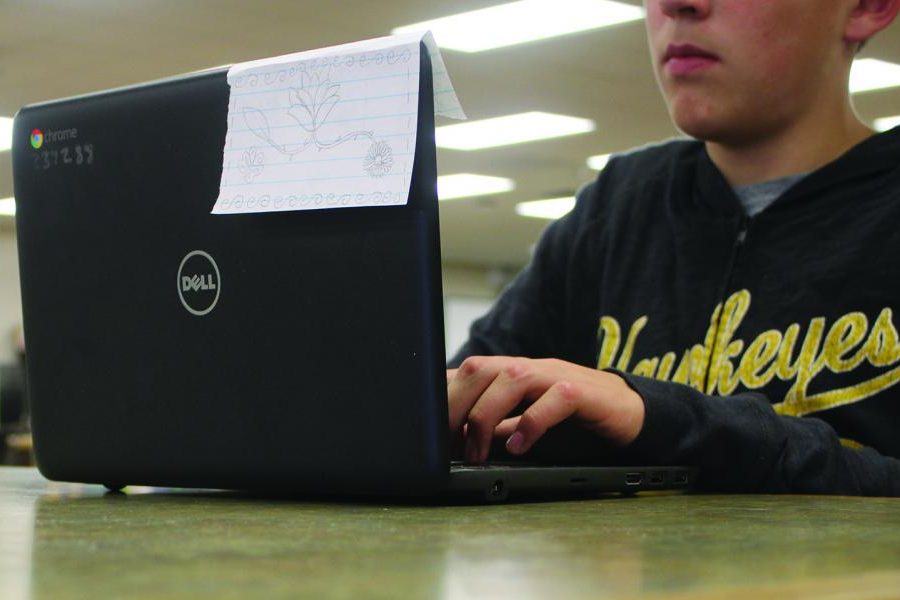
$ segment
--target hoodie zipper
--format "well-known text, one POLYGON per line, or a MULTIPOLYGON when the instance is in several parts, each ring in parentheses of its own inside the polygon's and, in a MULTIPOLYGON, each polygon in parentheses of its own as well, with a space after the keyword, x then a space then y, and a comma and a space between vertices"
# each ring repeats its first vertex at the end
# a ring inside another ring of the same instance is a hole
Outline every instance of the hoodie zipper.
POLYGON ((713 357, 715 353, 719 333, 722 327, 727 296, 732 286, 735 266, 745 244, 748 231, 753 221, 753 217, 742 216, 739 222, 737 235, 733 244, 723 286, 720 293, 720 311, 713 334, 712 343, 702 383, 702 392, 706 394, 709 387, 709 378, 713 357))

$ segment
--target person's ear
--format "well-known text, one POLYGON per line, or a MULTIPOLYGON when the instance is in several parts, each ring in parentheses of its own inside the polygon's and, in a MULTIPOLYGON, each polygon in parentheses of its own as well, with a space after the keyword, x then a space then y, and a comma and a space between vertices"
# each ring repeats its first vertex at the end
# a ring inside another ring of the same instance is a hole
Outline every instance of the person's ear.
POLYGON ((861 44, 877 33, 890 25, 894 20, 900 10, 900 0, 854 0, 855 7, 850 14, 844 32, 844 39, 847 43, 856 44, 861 44))

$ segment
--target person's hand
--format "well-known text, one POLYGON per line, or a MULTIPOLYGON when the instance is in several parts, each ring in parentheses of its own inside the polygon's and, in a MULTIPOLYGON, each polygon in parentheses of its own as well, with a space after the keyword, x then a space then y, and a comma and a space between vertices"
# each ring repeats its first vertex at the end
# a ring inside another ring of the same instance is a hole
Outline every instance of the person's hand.
POLYGON ((533 359, 497 356, 468 357, 457 369, 447 369, 450 431, 465 439, 465 460, 477 464, 486 460, 493 437, 506 438, 506 448, 511 454, 520 455, 528 451, 548 429, 570 418, 585 428, 619 446, 630 444, 642 430, 644 419, 644 404, 642 398, 617 375, 554 359, 533 359), (507 416, 521 403, 525 408, 521 415, 512 417, 507 416))

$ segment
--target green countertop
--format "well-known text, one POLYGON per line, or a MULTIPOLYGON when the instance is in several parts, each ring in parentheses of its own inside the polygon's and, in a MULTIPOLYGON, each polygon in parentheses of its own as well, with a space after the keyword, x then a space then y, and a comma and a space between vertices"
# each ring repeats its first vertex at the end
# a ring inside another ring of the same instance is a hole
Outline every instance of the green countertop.
POLYGON ((128 494, 105 494, 101 487, 46 482, 33 468, 0 468, 0 599, 25 598, 294 598, 421 598, 451 600, 466 598, 683 598, 779 596, 821 598, 900 598, 900 500, 794 496, 649 495, 560 502, 474 506, 417 506, 376 503, 330 503, 248 497, 230 493, 164 492, 134 489, 128 494))

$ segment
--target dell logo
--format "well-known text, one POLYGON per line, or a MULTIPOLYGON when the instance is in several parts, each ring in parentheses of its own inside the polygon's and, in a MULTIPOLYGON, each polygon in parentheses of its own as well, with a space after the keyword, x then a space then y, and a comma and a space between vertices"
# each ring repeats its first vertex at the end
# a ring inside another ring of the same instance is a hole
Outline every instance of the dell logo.
POLYGON ((177 289, 182 305, 193 315, 202 316, 207 314, 215 308, 221 291, 221 278, 217 264, 210 254, 200 250, 196 250, 189 253, 183 258, 179 267, 177 278, 177 289))
POLYGON ((217 287, 214 278, 212 274, 205 275, 181 276, 182 283, 181 288, 181 292, 205 290, 215 290, 217 287))

